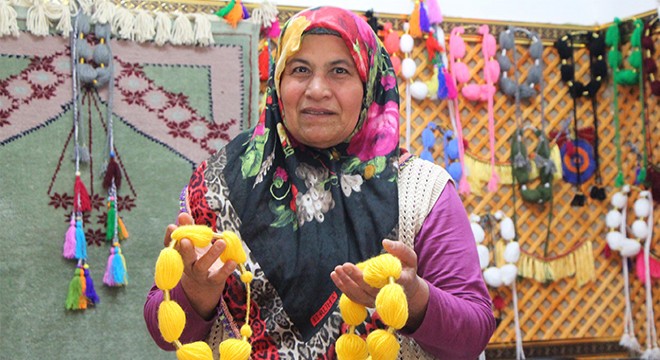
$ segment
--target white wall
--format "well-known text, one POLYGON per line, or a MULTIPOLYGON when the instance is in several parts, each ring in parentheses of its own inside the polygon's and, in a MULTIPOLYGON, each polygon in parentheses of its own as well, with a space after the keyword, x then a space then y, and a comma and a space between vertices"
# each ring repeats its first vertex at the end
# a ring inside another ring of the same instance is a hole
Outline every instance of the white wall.
MULTIPOLYGON (((462 18, 559 24, 590 25, 609 23, 616 17, 624 18, 659 8, 660 0, 503 0, 437 0, 444 16, 462 18)), ((269 0, 275 4, 299 7, 306 7, 324 5, 331 5, 361 11, 372 9, 377 13, 408 14, 413 10, 413 0, 269 0)), ((264 0, 244 0, 244 2, 254 2, 259 3, 264 0)))

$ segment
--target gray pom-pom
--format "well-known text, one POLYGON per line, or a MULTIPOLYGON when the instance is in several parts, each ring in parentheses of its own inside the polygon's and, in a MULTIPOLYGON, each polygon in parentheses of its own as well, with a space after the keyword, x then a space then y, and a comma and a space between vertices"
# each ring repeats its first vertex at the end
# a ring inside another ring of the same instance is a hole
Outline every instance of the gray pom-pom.
POLYGON ((509 29, 508 30, 501 32, 499 36, 500 47, 504 49, 509 50, 513 48, 515 44, 514 40, 514 36, 513 32, 509 29))
POLYGON ((99 66, 102 64, 105 66, 109 65, 111 55, 109 47, 105 44, 98 44, 94 49, 93 54, 93 58, 95 63, 99 66))
POLYGON ((88 147, 84 144, 83 145, 78 147, 78 154, 80 163, 84 164, 88 164, 90 161, 90 155, 88 147))
POLYGON ((536 39, 530 46, 529 51, 530 56, 534 59, 540 59, 543 53, 543 45, 541 41, 537 38, 536 39))
POLYGON ((91 28, 89 16, 85 14, 81 11, 78 16, 77 24, 78 32, 79 33, 87 34, 89 33, 91 28))
POLYGON ((104 23, 106 24, 96 24, 95 27, 95 34, 98 40, 102 38, 104 39, 106 43, 110 40, 111 32, 111 27, 109 23, 104 23))
POLYGON ((92 57, 92 49, 89 44, 85 39, 79 39, 76 43, 76 54, 78 58, 77 60, 81 58, 86 59, 84 60, 89 61, 92 57))
POLYGON ((505 55, 498 51, 497 56, 497 60, 500 66, 501 71, 504 72, 508 72, 511 67, 511 62, 508 56, 505 55))
POLYGON ((87 63, 78 63, 77 66, 78 78, 82 84, 92 84, 95 79, 96 79, 97 75, 97 70, 87 63))
POLYGON ((512 80, 507 77, 502 77, 500 80, 500 87, 503 93, 510 96, 515 96, 518 86, 512 80))
POLYGON ((520 87, 520 98, 523 99, 528 99, 536 95, 536 89, 533 87, 529 85, 525 85, 520 87))
POLYGON ((109 83, 111 75, 111 68, 109 67, 105 67, 101 68, 97 68, 97 76, 95 85, 97 88, 101 88, 105 86, 109 83))
POLYGON ((538 84, 540 82, 542 74, 540 66, 536 65, 531 68, 530 69, 527 75, 527 82, 530 83, 538 84))

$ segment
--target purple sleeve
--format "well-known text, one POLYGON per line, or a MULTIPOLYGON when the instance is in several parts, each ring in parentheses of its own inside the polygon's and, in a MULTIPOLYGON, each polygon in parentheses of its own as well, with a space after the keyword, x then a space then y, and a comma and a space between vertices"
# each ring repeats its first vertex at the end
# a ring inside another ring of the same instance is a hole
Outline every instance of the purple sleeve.
MULTIPOLYGON (((186 317, 186 325, 182 334, 179 340, 184 344, 196 341, 203 341, 209 333, 216 319, 216 316, 208 321, 204 319, 193 310, 182 288, 180 282, 175 288, 170 291, 171 299, 175 301, 181 306, 185 313, 186 317)), ((163 339, 158 326, 158 308, 163 300, 163 292, 154 285, 148 293, 143 312, 148 331, 158 346, 165 350, 171 351, 175 350, 174 346, 163 339)))
POLYGON ((418 257, 418 274, 429 283, 429 301, 424 319, 418 329, 409 335, 425 350, 437 357, 451 359, 476 359, 488 343, 495 328, 495 321, 491 307, 491 300, 482 276, 474 239, 466 212, 454 186, 448 183, 421 228, 416 238, 414 247, 418 257))

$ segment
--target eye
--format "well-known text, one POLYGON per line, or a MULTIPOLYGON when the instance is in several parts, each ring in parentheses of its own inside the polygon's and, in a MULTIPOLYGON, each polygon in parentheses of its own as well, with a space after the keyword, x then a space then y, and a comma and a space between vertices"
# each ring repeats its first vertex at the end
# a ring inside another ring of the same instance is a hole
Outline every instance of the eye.
POLYGON ((296 66, 291 69, 291 74, 304 74, 309 72, 309 70, 307 67, 303 66, 296 66))
POLYGON ((333 72, 336 74, 350 74, 348 70, 348 69, 341 67, 337 67, 333 69, 333 72))

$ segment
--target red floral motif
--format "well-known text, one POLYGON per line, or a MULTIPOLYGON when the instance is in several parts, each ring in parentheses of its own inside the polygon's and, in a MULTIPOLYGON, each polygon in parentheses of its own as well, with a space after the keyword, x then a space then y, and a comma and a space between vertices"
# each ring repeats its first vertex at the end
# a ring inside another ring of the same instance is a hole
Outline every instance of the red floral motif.
POLYGON ((167 132, 175 138, 181 137, 182 138, 193 138, 188 130, 190 126, 190 122, 186 121, 187 122, 175 122, 173 121, 166 124, 169 129, 172 129, 167 132))
POLYGON ((105 209, 106 207, 106 201, 105 197, 100 195, 101 194, 93 194, 91 197, 91 204, 92 208, 96 210, 105 209))
POLYGON ((103 229, 87 229, 85 232, 86 239, 88 245, 92 245, 101 246, 105 243, 106 235, 105 230, 103 229))
POLYGON ((130 196, 131 195, 127 195, 125 196, 118 196, 117 203, 117 207, 119 211, 129 211, 136 206, 135 203, 135 199, 130 196))
POLYGON ((55 192, 54 194, 50 196, 50 201, 48 205, 52 206, 56 209, 60 208, 61 207, 65 210, 66 210, 71 206, 73 206, 73 196, 66 193, 58 194, 60 193, 55 192))

